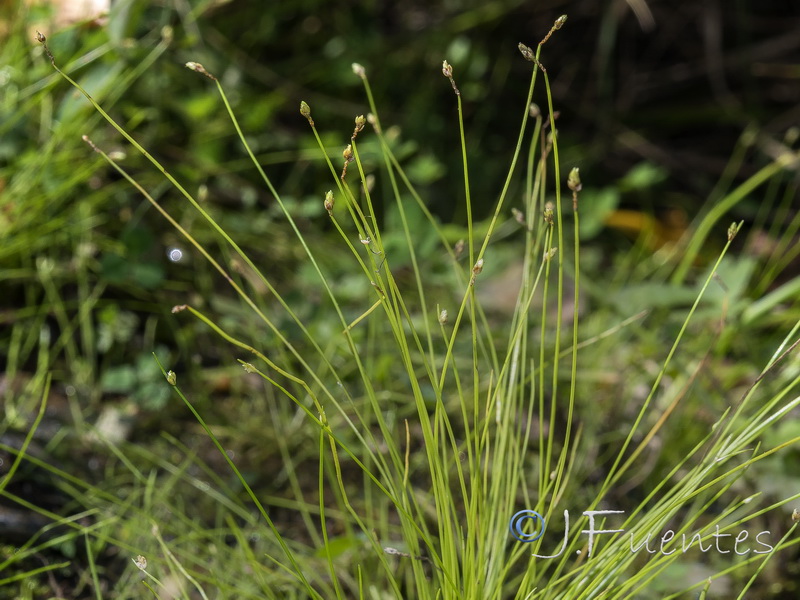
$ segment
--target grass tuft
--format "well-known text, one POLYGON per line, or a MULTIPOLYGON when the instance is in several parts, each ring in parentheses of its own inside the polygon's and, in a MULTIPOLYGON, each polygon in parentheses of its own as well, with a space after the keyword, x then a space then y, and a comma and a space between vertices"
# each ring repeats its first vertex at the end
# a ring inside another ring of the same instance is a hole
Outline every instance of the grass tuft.
MULTIPOLYGON (((800 494, 760 492, 757 473, 797 445, 799 434, 770 437, 797 412, 799 322, 790 327, 757 374, 726 371, 725 348, 739 329, 780 301, 773 295, 734 311, 731 248, 744 223, 730 225, 720 253, 696 282, 688 282, 704 243, 742 197, 776 177, 797 159, 783 155, 717 200, 699 220, 679 257, 668 257, 652 278, 618 283, 625 276, 600 274, 581 244, 581 218, 591 185, 574 165, 564 178, 549 74, 541 61, 546 44, 567 22, 562 15, 535 48, 518 45, 531 70, 527 97, 518 100, 519 132, 493 209, 484 223, 473 214, 471 149, 456 69, 445 60, 441 70, 454 92, 462 181, 454 187, 464 204, 466 225, 456 238, 432 213, 397 154, 398 142, 383 125, 366 70, 354 63, 370 113, 356 116, 342 154, 326 145, 326 119, 314 119, 308 102, 299 105, 331 175, 317 206, 320 227, 309 225, 297 205, 281 195, 256 156, 220 79, 196 61, 185 65, 213 82, 237 139, 281 212, 281 222, 313 280, 313 297, 301 298, 233 239, 212 209, 59 66, 42 33, 36 36, 52 66, 163 178, 202 220, 189 227, 116 158, 84 135, 87 145, 146 199, 212 268, 242 309, 230 314, 191 295, 172 309, 174 319, 198 325, 240 354, 234 378, 250 386, 241 401, 253 402, 231 425, 222 418, 226 410, 191 400, 198 386, 181 367, 153 354, 166 383, 199 425, 186 434, 211 442, 216 453, 204 452, 165 431, 159 452, 94 431, 93 441, 108 448, 107 482, 95 485, 28 453, 46 406, 49 390, 48 357, 43 355, 33 387, 42 391, 39 411, 20 446, 0 445, 16 458, 0 485, 1 495, 53 521, 53 530, 32 540, 0 565, 4 569, 52 546, 80 548, 87 558, 86 586, 94 597, 142 598, 143 588, 157 598, 408 598, 446 600, 566 598, 661 598, 720 589, 729 597, 744 597, 778 554, 798 545, 789 508, 800 494), (22 462, 46 471, 67 499, 72 515, 65 517, 16 495, 8 486, 22 462), (679 295, 643 310, 628 300, 636 284, 679 295), (509 254, 518 270, 514 286, 493 287, 509 254), (485 297, 510 293, 514 306, 507 315, 486 307, 485 297), (98 559, 111 548, 130 556, 116 572, 98 559), (533 104, 535 94, 545 94, 546 111, 533 104), (703 576, 675 577, 693 568, 703 576)), ((46 263, 37 267, 61 330, 92 336, 86 313, 71 323, 46 263)), ((65 562, 4 578, 2 584, 69 566, 65 562)), ((66 335, 59 341, 78 361, 79 350, 66 335)), ((26 407, 11 403, 9 416, 22 418, 26 407)), ((16 348, 33 345, 19 333, 16 348)))

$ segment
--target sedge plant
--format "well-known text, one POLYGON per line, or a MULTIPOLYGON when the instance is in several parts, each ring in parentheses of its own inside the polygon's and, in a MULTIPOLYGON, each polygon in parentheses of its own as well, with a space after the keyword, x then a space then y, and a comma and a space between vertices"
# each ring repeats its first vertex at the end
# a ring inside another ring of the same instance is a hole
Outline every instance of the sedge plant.
MULTIPOLYGON (((355 63, 354 74, 362 81, 370 114, 358 117, 339 161, 325 144, 308 103, 299 105, 330 172, 330 191, 319 199, 342 251, 332 263, 301 225, 255 157, 220 81, 199 63, 186 64, 215 85, 243 147, 282 213, 316 280, 334 326, 321 331, 293 305, 196 197, 58 66, 41 33, 39 40, 53 65, 133 147, 153 164, 270 294, 270 303, 259 297, 108 154, 84 135, 84 140, 163 215, 251 311, 250 336, 231 331, 219 317, 188 303, 175 306, 176 318, 193 317, 241 353, 241 377, 260 376, 277 434, 291 431, 307 440, 305 455, 294 454, 284 438, 277 445, 292 500, 262 497, 227 452, 215 428, 182 388, 181 376, 160 365, 166 379, 227 463, 243 496, 175 439, 170 441, 185 456, 179 467, 137 448, 136 456, 158 466, 148 474, 126 459, 138 490, 125 502, 106 492, 94 494, 106 517, 94 527, 76 526, 92 558, 92 540, 119 545, 132 553, 125 577, 118 582, 119 596, 194 597, 491 599, 676 597, 693 589, 715 590, 713 580, 741 572, 735 596, 742 597, 774 556, 796 544, 792 519, 728 561, 710 561, 714 569, 707 578, 664 585, 664 576, 682 564, 693 545, 701 557, 720 536, 733 536, 799 498, 795 493, 763 503, 757 494, 740 497, 737 485, 744 473, 797 442, 797 437, 766 449, 760 442, 765 432, 797 408, 798 369, 794 358, 800 324, 793 326, 750 386, 733 396, 677 461, 641 486, 635 500, 617 511, 615 489, 628 485, 657 438, 667 434, 709 361, 701 357, 684 376, 674 374, 677 357, 697 329, 698 314, 742 223, 730 225, 725 247, 670 330, 672 342, 656 356, 646 392, 613 443, 603 443, 582 428, 595 408, 584 379, 584 353, 640 323, 642 314, 630 314, 584 335, 582 305, 580 226, 582 179, 578 168, 562 169, 549 76, 541 55, 549 38, 566 24, 563 15, 535 48, 518 46, 531 71, 527 97, 519 100, 520 130, 491 216, 480 228, 474 223, 463 103, 454 68, 445 60, 441 71, 453 89, 463 180, 459 185, 466 212, 466 236, 454 242, 428 208, 402 164, 380 118, 365 69, 355 63), (521 232, 522 273, 513 314, 502 321, 483 308, 476 291, 491 273, 498 228, 514 222, 521 232), (191 504, 172 507, 178 523, 157 520, 150 509, 175 486, 188 483, 216 507, 215 526, 192 525, 191 504), (127 518, 149 525, 130 542, 113 529, 127 518), (382 162, 371 172, 360 151, 368 135, 382 162), (342 273, 357 281, 357 301, 343 299, 342 273), (435 240, 437 260, 419 250, 423 233, 435 240), (397 217, 392 231, 377 216, 390 203, 397 217), (408 259, 412 278, 398 277, 399 247, 408 259), (539 110, 531 101, 543 86, 547 109, 539 110), (200 486, 192 472, 201 468, 214 485, 200 486), (371 175, 381 178, 381 194, 369 184, 371 175), (519 187, 523 201, 517 209, 512 191, 519 187), (598 469, 585 463, 587 455, 597 457, 598 469), (267 332, 274 345, 258 341, 267 332), (293 336, 280 328, 290 322, 293 336)), ((711 227, 706 219, 673 276, 681 281, 711 227)), ((782 166, 777 164, 751 182, 755 188, 782 166)), ((720 200, 718 212, 736 202, 736 195, 720 200)))

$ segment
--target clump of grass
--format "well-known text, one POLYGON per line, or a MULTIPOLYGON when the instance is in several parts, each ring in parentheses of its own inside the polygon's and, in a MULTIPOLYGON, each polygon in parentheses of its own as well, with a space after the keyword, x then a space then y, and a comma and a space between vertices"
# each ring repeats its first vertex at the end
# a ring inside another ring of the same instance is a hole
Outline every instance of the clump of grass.
MULTIPOLYGON (((630 313, 584 337, 581 327, 593 319, 581 313, 582 268, 579 229, 582 183, 577 167, 562 173, 550 83, 541 55, 545 43, 566 21, 562 16, 535 48, 518 48, 531 66, 529 93, 519 106, 520 130, 494 210, 486 225, 473 223, 466 135, 456 70, 445 60, 441 71, 454 91, 463 168, 466 238, 453 244, 413 186, 384 131, 364 67, 353 65, 363 83, 370 114, 358 117, 339 164, 333 162, 307 102, 300 105, 331 173, 331 189, 319 199, 344 252, 329 260, 300 225, 253 154, 219 80, 197 62, 186 65, 214 82, 245 150, 280 208, 317 279, 336 325, 322 330, 279 292, 264 272, 181 183, 88 95, 96 110, 160 171, 271 294, 271 303, 257 297, 88 135, 83 139, 135 187, 217 271, 254 315, 249 339, 232 334, 220 319, 186 303, 172 312, 191 315, 243 353, 241 376, 256 375, 263 380, 276 435, 288 432, 304 440, 303 454, 293 454, 286 438, 277 441, 282 476, 292 498, 262 498, 226 451, 224 441, 181 388, 181 374, 161 369, 234 474, 232 481, 209 467, 176 439, 169 440, 179 460, 171 461, 138 447, 110 448, 127 467, 125 496, 84 483, 51 466, 41 465, 73 487, 73 495, 98 513, 92 527, 61 519, 83 543, 91 565, 103 546, 110 543, 137 557, 115 584, 116 597, 135 597, 141 580, 156 597, 203 597, 214 588, 221 597, 314 598, 614 598, 675 596, 735 571, 748 575, 738 589, 740 598, 775 554, 795 544, 790 518, 761 548, 734 560, 708 560, 715 571, 698 581, 664 586, 663 575, 689 563, 677 539, 703 544, 746 529, 799 497, 789 494, 760 507, 758 494, 737 495, 743 474, 799 438, 762 450, 762 436, 796 409, 797 369, 788 367, 800 324, 795 325, 741 396, 726 392, 722 408, 674 464, 665 465, 628 500, 614 491, 637 480, 643 457, 652 453, 654 439, 681 434, 667 427, 690 399, 691 384, 710 364, 702 357, 683 378, 674 365, 689 337, 707 326, 695 321, 741 224, 730 225, 726 246, 701 283, 693 303, 679 318, 668 347, 658 347, 648 387, 623 428, 610 432, 611 444, 582 429, 604 402, 591 396, 592 349, 639 320, 630 313), (511 318, 502 321, 484 311, 475 292, 496 267, 493 241, 510 208, 510 191, 524 161, 524 195, 515 217, 522 239, 518 251, 524 269, 511 318), (381 169, 369 174, 361 157, 361 142, 369 134, 380 151, 381 169), (189 491, 214 507, 214 526, 194 522, 189 491), (390 201, 397 216, 395 231, 375 217, 390 201), (531 109, 535 90, 543 81, 547 113, 531 109), (412 277, 402 280, 395 271, 400 256, 407 257, 412 277), (662 540, 658 551, 641 550, 642 540, 662 540), (380 194, 367 183, 371 174, 380 177, 380 194), (273 347, 259 342, 267 330, 277 342, 273 347), (435 241, 435 253, 419 251, 429 238, 435 241), (572 193, 562 199, 562 184, 572 193)), ((680 281, 710 228, 703 221, 697 241, 674 272, 680 281)), ((41 35, 46 54, 60 75, 82 92, 81 86, 60 70, 41 35)))

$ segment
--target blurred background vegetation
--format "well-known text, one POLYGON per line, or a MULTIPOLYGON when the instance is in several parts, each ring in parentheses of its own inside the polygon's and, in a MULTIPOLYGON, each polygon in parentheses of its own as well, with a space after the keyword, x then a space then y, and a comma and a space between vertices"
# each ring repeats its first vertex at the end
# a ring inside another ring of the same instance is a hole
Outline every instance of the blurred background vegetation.
MULTIPOLYGON (((306 101, 337 165, 357 115, 369 112, 360 81, 350 69, 354 61, 365 66, 382 116, 405 168, 455 242, 462 235, 465 221, 455 101, 440 64, 448 59, 463 95, 476 216, 482 220, 494 207, 513 149, 530 69, 517 50, 519 41, 534 47, 559 15, 568 14, 568 23, 546 46, 541 57, 552 81, 563 172, 579 165, 584 187, 587 296, 597 315, 627 317, 643 308, 662 310, 664 322, 693 299, 694 282, 723 244, 730 221, 746 221, 724 281, 740 304, 731 310, 741 322, 740 334, 727 339, 716 374, 701 385, 712 407, 721 381, 748 381, 799 315, 796 289, 798 242, 797 159, 734 204, 718 223, 684 281, 669 280, 682 239, 730 191, 797 146, 800 103, 800 5, 793 0, 735 1, 618 0, 333 2, 118 1, 106 17, 83 16, 68 23, 59 4, 7 1, 0 5, 0 358, 6 366, 0 385, 7 411, 2 443, 13 446, 32 421, 42 372, 52 372, 51 400, 35 448, 81 478, 99 482, 115 460, 96 448, 80 428, 87 422, 122 441, 172 449, 169 434, 198 449, 208 443, 182 407, 168 401, 170 392, 151 356, 153 350, 184 379, 210 422, 219 423, 247 473, 266 487, 282 462, 268 415, 256 420, 233 352, 202 325, 170 312, 173 305, 189 302, 219 315, 229 329, 270 345, 269 333, 254 333, 241 306, 202 260, 130 185, 108 168, 81 140, 83 133, 112 153, 169 212, 236 271, 237 261, 157 172, 55 73, 33 36, 37 28, 47 35, 55 60, 211 211, 302 315, 322 330, 330 327, 318 288, 274 201, 247 160, 214 87, 183 65, 197 60, 222 81, 255 153, 320 255, 334 271, 345 250, 332 239, 321 200, 331 181, 298 103, 306 101), (765 309, 752 311, 753 301, 780 289, 784 295, 765 309), (659 285, 641 282, 660 273, 659 285)), ((620 369, 654 370, 636 359, 665 341, 645 328, 612 352, 586 377, 611 398, 618 392, 620 369)), ((1 542, 14 547, 46 522, 10 503, 2 508, 10 525, 1 542)), ((31 471, 9 486, 18 496, 38 495, 49 510, 63 510, 63 495, 31 471)), ((514 270, 519 233, 509 212, 495 255, 498 265, 514 270)), ((586 429, 600 455, 608 423, 628 409, 611 406, 586 429)), ((486 301, 513 295, 513 287, 498 278, 486 301)), ((378 165, 377 149, 365 138, 362 151, 368 167, 378 165)), ((363 290, 345 278, 337 293, 357 299, 363 290)), ((509 206, 522 207, 522 181, 516 181, 509 206)), ((388 208, 375 217, 389 227, 396 218, 388 208)), ((304 439, 298 436, 288 448, 302 458, 304 439)), ((491 306, 502 317, 502 301, 491 306)))

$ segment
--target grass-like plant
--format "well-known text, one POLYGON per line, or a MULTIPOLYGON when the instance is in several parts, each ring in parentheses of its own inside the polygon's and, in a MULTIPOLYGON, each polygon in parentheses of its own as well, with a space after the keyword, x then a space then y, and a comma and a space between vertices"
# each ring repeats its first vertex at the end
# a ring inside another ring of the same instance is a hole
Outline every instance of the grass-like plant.
MULTIPOLYGON (((719 305, 707 299, 741 224, 729 227, 725 248, 700 281, 692 303, 665 316, 655 355, 635 357, 653 364, 635 408, 615 412, 628 420, 604 439, 596 426, 599 411, 616 411, 594 375, 612 344, 635 344, 643 314, 583 314, 580 224, 582 183, 578 169, 562 170, 549 78, 540 56, 545 43, 567 20, 561 16, 534 50, 520 43, 519 50, 532 67, 528 96, 519 102, 520 130, 493 213, 486 223, 473 222, 467 137, 455 69, 445 61, 441 70, 454 91, 464 178, 457 186, 466 211, 466 236, 454 242, 428 209, 396 155, 395 142, 382 125, 364 67, 352 65, 363 83, 370 114, 358 117, 338 167, 320 135, 309 104, 300 106, 330 170, 331 190, 320 199, 342 250, 327 256, 321 243, 302 228, 254 155, 219 80, 198 63, 186 64, 215 84, 240 140, 275 200, 318 282, 318 317, 291 302, 197 199, 70 77, 58 68, 42 34, 38 39, 59 74, 86 95, 97 111, 174 186, 269 294, 267 302, 153 198, 116 160, 84 136, 84 140, 153 205, 218 273, 250 311, 252 322, 234 332, 225 319, 185 303, 172 312, 191 315, 243 353, 241 377, 262 377, 264 402, 253 406, 269 414, 280 467, 274 475, 290 496, 262 496, 226 451, 226 437, 182 389, 182 376, 163 364, 163 374, 230 467, 234 478, 211 467, 180 441, 171 437, 172 459, 137 446, 105 442, 126 468, 105 486, 92 485, 20 451, 16 455, 50 470, 93 518, 92 525, 47 514, 70 531, 40 543, 35 540, 1 564, 4 568, 47 545, 69 542, 83 546, 90 568, 87 585, 103 598, 95 560, 108 544, 130 554, 131 563, 112 583, 107 597, 144 597, 144 585, 154 597, 500 599, 677 597, 693 589, 714 590, 713 579, 725 578, 741 599, 775 554, 795 544, 793 520, 785 514, 778 531, 761 532, 762 518, 799 498, 793 490, 763 503, 756 492, 741 496, 743 474, 799 440, 797 436, 765 449, 760 440, 797 409, 799 373, 793 356, 800 323, 791 327, 760 372, 744 389, 725 389, 712 417, 689 441, 671 424, 692 422, 699 405, 692 386, 713 364, 716 345, 729 324, 697 315, 719 305), (513 314, 501 318, 483 310, 477 291, 496 267, 493 241, 501 227, 519 227, 518 256, 523 266, 513 314), (707 576, 692 580, 673 575, 700 561, 711 568, 707 576), (523 203, 514 208, 510 192, 522 177, 523 203), (544 84, 545 112, 531 103, 537 86, 544 84), (656 443, 678 449, 659 463, 656 443), (381 163, 369 172, 362 145, 381 163), (690 336, 705 336, 707 343, 687 344, 690 336), (706 354, 682 355, 684 345, 706 354)), ((676 282, 683 281, 714 221, 704 220, 675 271, 676 282)), ((785 159, 723 198, 718 206, 728 206, 786 165, 785 159)), ((644 370, 630 377, 641 387, 644 370)), ((14 498, 35 510, 35 502, 14 498)))

